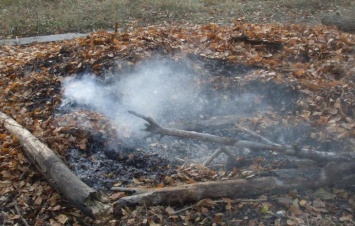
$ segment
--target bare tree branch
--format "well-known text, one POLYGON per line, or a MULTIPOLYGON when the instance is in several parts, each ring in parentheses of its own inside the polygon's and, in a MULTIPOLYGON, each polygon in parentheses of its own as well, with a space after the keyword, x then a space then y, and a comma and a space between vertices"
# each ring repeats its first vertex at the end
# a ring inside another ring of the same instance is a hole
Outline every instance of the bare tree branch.
POLYGON ((265 144, 243 140, 239 140, 231 138, 217 136, 215 135, 200 133, 192 131, 188 131, 173 129, 169 129, 162 127, 151 118, 137 113, 133 111, 128 112, 132 114, 147 121, 145 131, 152 133, 148 136, 158 135, 157 134, 164 136, 174 136, 182 138, 186 138, 198 140, 211 142, 243 148, 253 149, 260 150, 281 150, 285 148, 283 145, 275 145, 265 144))
POLYGON ((135 112, 133 110, 128 112, 148 122, 144 125, 146 126, 145 131, 150 132, 149 136, 159 135, 164 136, 174 136, 182 138, 186 138, 204 141, 217 143, 225 145, 232 146, 240 148, 245 148, 253 150, 271 150, 288 155, 292 155, 303 158, 307 158, 312 159, 318 161, 353 161, 355 158, 355 154, 351 153, 345 153, 323 152, 306 149, 295 146, 285 145, 278 144, 270 141, 268 139, 254 133, 254 132, 245 129, 243 130, 258 138, 265 143, 254 142, 245 140, 239 140, 231 138, 202 133, 191 131, 187 131, 175 129, 171 129, 165 128, 159 125, 156 121, 151 118, 135 112))

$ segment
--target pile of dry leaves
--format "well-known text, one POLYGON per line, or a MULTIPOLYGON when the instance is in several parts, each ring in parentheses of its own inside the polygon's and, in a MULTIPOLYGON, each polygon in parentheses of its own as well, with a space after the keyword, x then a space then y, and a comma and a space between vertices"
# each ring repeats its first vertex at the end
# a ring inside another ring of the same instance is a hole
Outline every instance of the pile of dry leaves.
MULTIPOLYGON (((65 78, 87 72, 103 77, 106 71, 121 71, 126 63, 131 66, 158 55, 171 57, 177 60, 192 54, 209 59, 216 59, 231 63, 247 65, 260 68, 252 73, 234 80, 240 86, 254 80, 265 82, 271 81, 294 89, 303 94, 297 105, 297 110, 287 118, 280 119, 276 112, 270 112, 269 116, 275 120, 296 120, 306 122, 318 129, 319 133, 312 133, 312 138, 322 141, 341 142, 344 151, 355 152, 355 36, 319 26, 265 24, 261 25, 240 23, 236 21, 234 26, 227 27, 210 24, 204 25, 132 27, 123 32, 113 33, 98 31, 84 38, 67 41, 46 43, 35 43, 23 46, 0 46, 0 53, 0 110, 13 118, 61 156, 71 147, 77 147, 85 151, 91 135, 98 133, 114 136, 114 130, 103 116, 94 112, 83 112, 68 114, 58 118, 52 117, 62 100, 61 83, 65 78), (82 128, 75 123, 83 117, 93 123, 89 128, 82 128)), ((350 197, 355 195, 348 191, 339 189, 321 190, 314 192, 302 192, 292 191, 288 194, 273 196, 266 195, 252 200, 232 200, 225 198, 221 200, 202 200, 189 206, 161 206, 147 207, 141 206, 134 209, 124 208, 119 219, 112 218, 110 223, 120 225, 208 225, 266 225, 271 223, 277 225, 315 225, 346 224, 350 225, 354 223, 350 206, 354 201, 350 197)), ((71 207, 51 188, 43 178, 26 159, 16 138, 5 130, 3 125, 0 129, 0 168, 0 202, 1 206, 0 225, 91 225, 93 222, 71 207)), ((231 171, 216 172, 197 165, 181 166, 176 172, 181 183, 192 183, 203 180, 214 180, 238 173, 236 168, 231 171)), ((232 82, 221 74, 210 79, 222 86, 232 82)), ((159 183, 158 187, 173 184, 169 175, 164 184, 159 183)), ((115 200, 121 197, 122 193, 112 193, 110 199, 115 200)), ((265 123, 266 117, 257 119, 254 123, 265 123)), ((151 185, 143 180, 135 181, 141 185, 151 185)), ((205 70, 197 65, 196 70, 205 70)), ((201 79, 201 85, 207 82, 201 79)))

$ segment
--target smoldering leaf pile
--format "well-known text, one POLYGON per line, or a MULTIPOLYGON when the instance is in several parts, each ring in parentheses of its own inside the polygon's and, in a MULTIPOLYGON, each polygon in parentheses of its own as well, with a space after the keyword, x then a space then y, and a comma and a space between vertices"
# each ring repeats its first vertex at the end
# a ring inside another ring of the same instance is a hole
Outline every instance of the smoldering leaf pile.
MULTIPOLYGON (((114 122, 122 126, 126 126, 132 129, 136 135, 143 135, 140 131, 143 126, 143 121, 128 113, 129 109, 157 119, 161 123, 168 123, 174 121, 194 119, 205 116, 207 112, 213 116, 213 112, 222 111, 217 107, 223 102, 229 102, 224 104, 226 114, 232 112, 236 114, 250 102, 254 94, 246 94, 235 98, 239 99, 223 98, 223 94, 213 94, 211 99, 211 93, 206 93, 205 88, 197 86, 197 74, 188 63, 177 63, 170 60, 154 60, 144 62, 135 68, 133 72, 122 74, 115 74, 110 81, 102 81, 93 75, 88 74, 84 75, 79 78, 70 78, 64 81, 63 85, 64 93, 63 101, 61 108, 70 108, 73 110, 80 108, 84 108, 96 111, 104 115, 114 122)), ((208 92, 217 92, 210 89, 208 92)))

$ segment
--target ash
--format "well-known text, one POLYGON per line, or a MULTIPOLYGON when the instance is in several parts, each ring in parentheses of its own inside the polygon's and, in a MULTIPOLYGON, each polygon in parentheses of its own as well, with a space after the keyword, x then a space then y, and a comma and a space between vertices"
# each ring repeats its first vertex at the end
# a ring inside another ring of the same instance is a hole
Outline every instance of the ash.
MULTIPOLYGON (((218 145, 198 141, 168 137, 159 140, 155 137, 143 139, 146 134, 140 130, 144 127, 144 121, 128 113, 129 109, 153 118, 162 126, 171 127, 181 122, 201 120, 208 119, 212 117, 230 115, 240 115, 246 118, 269 117, 269 112, 277 112, 281 115, 289 115, 298 109, 296 103, 301 95, 292 88, 270 82, 266 83, 258 80, 251 81, 241 86, 236 80, 258 68, 253 68, 214 60, 190 57, 186 60, 160 59, 139 63, 136 67, 120 67, 126 62, 118 62, 116 70, 100 77, 86 74, 74 77, 65 81, 63 90, 64 94, 63 104, 58 111, 63 114, 81 109, 85 109, 98 112, 108 118, 113 124, 130 128, 130 135, 126 137, 121 147, 112 147, 105 145, 101 139, 93 139, 85 152, 74 149, 68 150, 67 161, 73 171, 86 183, 93 188, 106 190, 114 185, 125 186, 130 184, 136 180, 152 182, 153 186, 162 182, 165 176, 174 174, 180 165, 190 163, 201 163, 217 149, 218 145), (125 72, 119 69, 125 68, 125 72)), ((322 147, 316 147, 317 142, 309 136, 312 130, 311 126, 304 124, 293 126, 287 126, 270 116, 275 122, 268 125, 256 125, 254 120, 244 120, 243 125, 252 130, 256 130, 275 142, 292 144, 296 142, 311 146, 317 149, 322 147)), ((236 132, 233 124, 228 126, 204 128, 199 131, 212 134, 243 139, 248 139, 248 135, 236 132)), ((217 169, 231 169, 227 158, 222 155, 216 159, 211 167, 217 169)), ((260 151, 256 155, 261 157, 266 156, 266 152, 260 151)), ((235 150, 242 154, 248 154, 243 150, 235 150)))

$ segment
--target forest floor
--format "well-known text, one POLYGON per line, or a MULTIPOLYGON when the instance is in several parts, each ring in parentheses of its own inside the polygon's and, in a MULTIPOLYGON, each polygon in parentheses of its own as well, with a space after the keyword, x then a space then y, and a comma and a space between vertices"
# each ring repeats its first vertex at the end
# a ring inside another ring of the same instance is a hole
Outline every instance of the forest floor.
MULTIPOLYGON (((122 197, 123 193, 109 191, 111 186, 145 186, 157 188, 184 184, 259 176, 285 166, 291 158, 266 151, 250 156, 245 165, 234 165, 222 156, 209 168, 200 165, 216 146, 193 141, 170 138, 144 140, 136 137, 131 126, 144 126, 140 120, 113 115, 111 111, 139 110, 165 124, 187 120, 198 120, 237 113, 244 117, 237 123, 274 141, 289 144, 296 143, 320 151, 355 152, 355 36, 319 24, 322 13, 348 10, 351 1, 337 1, 324 3, 320 1, 221 1, 147 1, 76 1, 72 6, 66 1, 37 1, 38 5, 32 3, 1 0, 1 35, 5 38, 72 32, 87 32, 98 30, 85 37, 71 40, 15 46, 0 46, 0 109, 14 119, 60 155, 78 176, 89 185, 106 193, 112 202, 122 197), (112 157, 112 142, 122 150, 130 152, 127 158, 112 157), (261 40, 274 45, 263 43, 256 45, 233 38, 244 34, 249 40, 261 40), (145 80, 132 83, 127 78, 146 73, 145 80), (98 29, 114 29, 116 21, 121 28, 115 33, 98 29), (166 94, 163 98, 148 95, 159 92, 166 94), (146 110, 155 107, 165 111, 146 110), (77 96, 76 89, 85 94, 77 96)), ((240 200, 222 199, 175 205, 125 207, 119 216, 112 216, 106 224, 113 225, 354 225, 355 188, 336 186, 310 190, 294 189, 286 193, 265 194, 240 200)), ((0 225, 88 225, 103 224, 85 216, 60 196, 26 158, 18 140, 1 125, 0 130, 0 207, 0 225)), ((209 128, 203 132, 229 136, 239 133, 234 125, 217 129, 209 128)))

